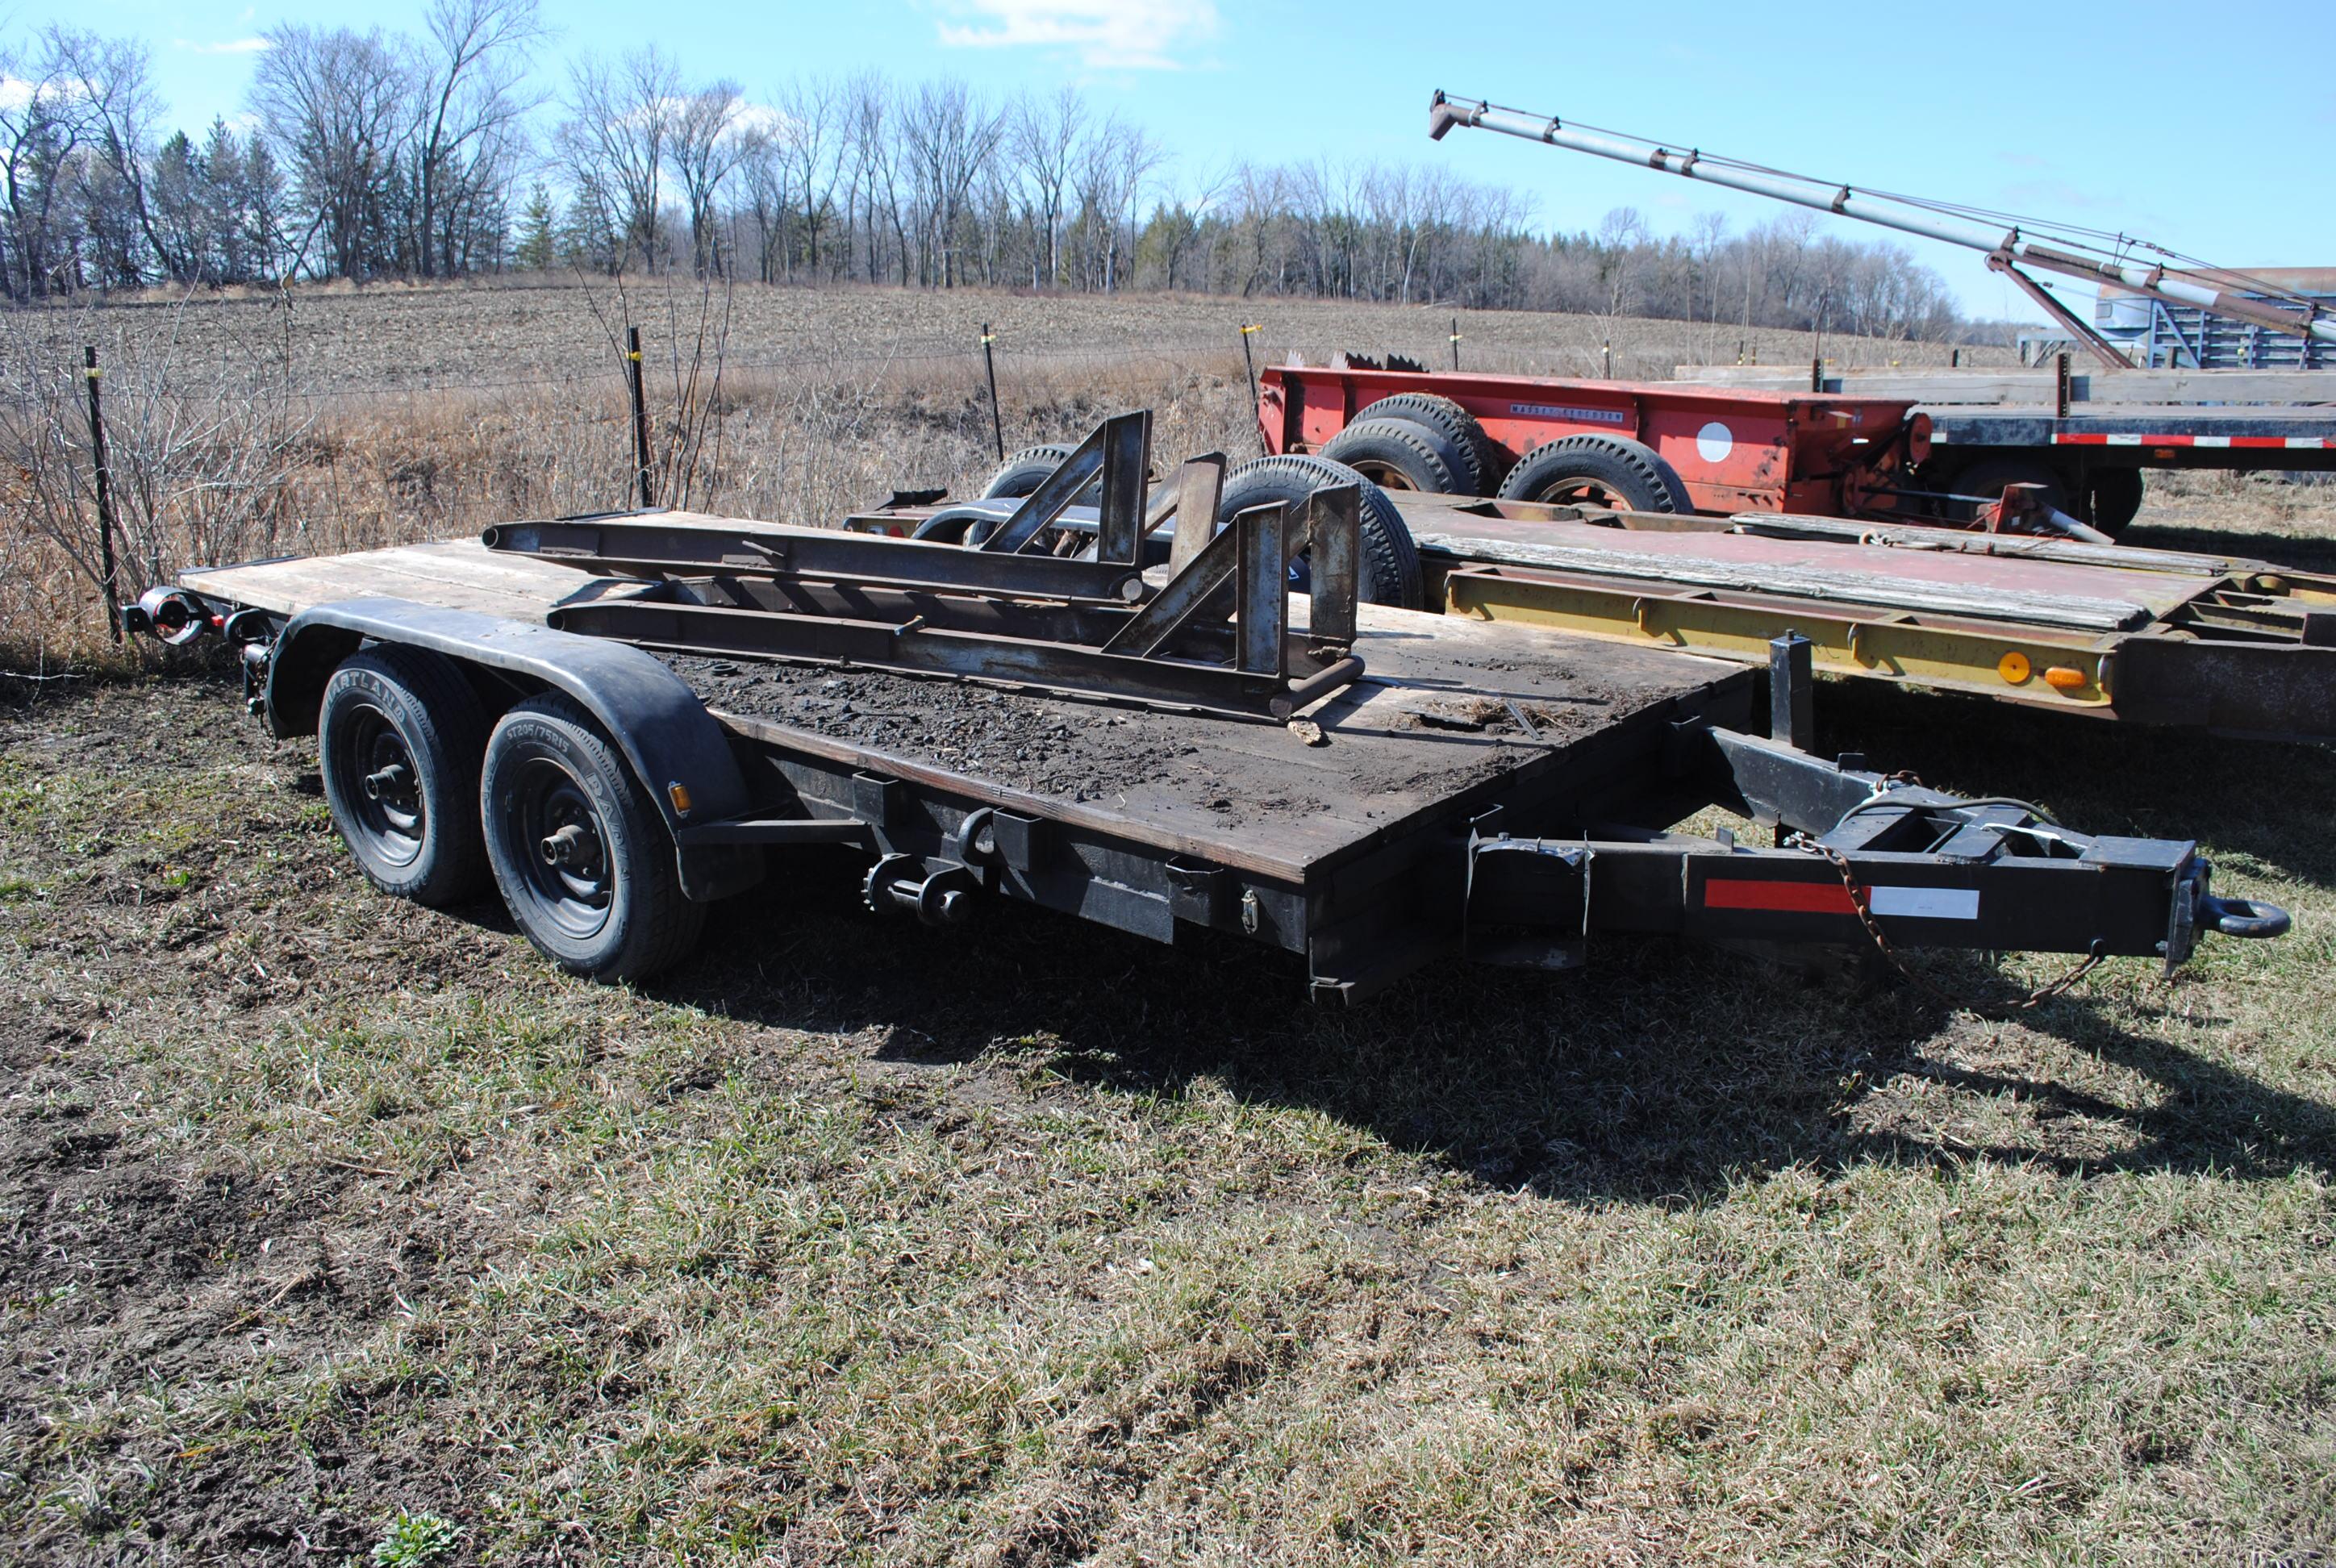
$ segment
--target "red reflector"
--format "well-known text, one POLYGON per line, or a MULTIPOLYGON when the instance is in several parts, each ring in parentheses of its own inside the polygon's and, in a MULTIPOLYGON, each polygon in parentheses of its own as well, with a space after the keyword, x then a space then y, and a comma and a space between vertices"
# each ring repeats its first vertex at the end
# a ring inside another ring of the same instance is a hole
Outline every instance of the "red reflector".
POLYGON ((1714 877, 1704 884, 1704 903, 1707 908, 1851 915, 1856 912, 1846 888, 1840 882, 1796 881, 1714 877))

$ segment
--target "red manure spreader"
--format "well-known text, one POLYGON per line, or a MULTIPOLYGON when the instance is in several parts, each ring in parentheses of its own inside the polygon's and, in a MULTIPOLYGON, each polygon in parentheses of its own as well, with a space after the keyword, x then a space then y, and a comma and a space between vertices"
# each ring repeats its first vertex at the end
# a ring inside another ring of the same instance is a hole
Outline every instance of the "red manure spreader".
POLYGON ((1368 367, 1352 360, 1329 366, 1271 365, 1260 372, 1260 429, 1270 453, 1316 453, 1355 468, 1385 488, 1601 506, 1643 513, 1785 512, 1907 521, 1939 521, 1950 496, 1921 488, 1914 472, 1931 458, 1931 422, 1908 401, 1842 394, 1729 389, 1683 383, 1637 383, 1368 367))

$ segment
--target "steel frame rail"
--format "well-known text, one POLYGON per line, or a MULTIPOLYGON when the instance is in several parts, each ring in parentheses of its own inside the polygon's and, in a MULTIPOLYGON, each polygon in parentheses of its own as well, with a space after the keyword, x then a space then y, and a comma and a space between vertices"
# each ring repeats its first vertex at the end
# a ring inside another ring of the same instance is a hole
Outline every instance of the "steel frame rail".
POLYGON ((1215 529, 1223 460, 1215 453, 1183 465, 1156 506, 1147 505, 1150 414, 1139 412, 1108 418, 976 548, 837 531, 771 531, 639 518, 590 518, 487 530, 488 547, 593 569, 618 566, 647 579, 637 587, 598 581, 549 612, 555 628, 679 651, 852 664, 1056 691, 1079 696, 1282 720, 1358 678, 1360 492, 1353 485, 1321 488, 1302 503, 1251 508, 1215 529), (1092 560, 1026 553, 1090 485, 1100 485, 1092 560), (1174 516, 1169 577, 1155 591, 1134 570, 1147 534, 1174 516), (1310 615, 1303 636, 1291 632, 1290 565, 1310 551, 1310 615))

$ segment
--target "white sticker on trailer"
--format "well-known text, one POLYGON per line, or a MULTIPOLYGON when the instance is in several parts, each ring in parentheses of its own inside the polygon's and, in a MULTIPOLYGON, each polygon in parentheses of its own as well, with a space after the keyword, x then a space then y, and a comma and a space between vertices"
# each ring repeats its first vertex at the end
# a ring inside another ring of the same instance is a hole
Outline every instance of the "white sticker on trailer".
POLYGON ((1514 416, 1547 418, 1585 423, 1621 425, 1627 422, 1625 414, 1620 410, 1572 407, 1518 403, 1510 404, 1510 413, 1514 416))
POLYGON ((1874 915, 1939 920, 1975 920, 1979 917, 1980 897, 1978 890, 1932 887, 1874 885, 1869 890, 1868 905, 1874 915))

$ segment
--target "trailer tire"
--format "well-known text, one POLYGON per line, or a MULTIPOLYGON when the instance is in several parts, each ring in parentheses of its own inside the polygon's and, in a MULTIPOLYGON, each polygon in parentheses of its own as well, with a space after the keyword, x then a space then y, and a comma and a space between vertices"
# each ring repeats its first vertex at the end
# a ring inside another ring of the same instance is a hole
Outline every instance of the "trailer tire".
POLYGON ((2145 478, 2140 468, 2094 468, 2088 476, 2086 492, 2092 526, 2113 538, 2120 535, 2138 513, 2145 496, 2145 478))
POLYGON ((1317 455, 1351 467, 1383 489, 1447 494, 1465 493, 1462 475, 1469 465, 1460 448, 1435 430, 1406 419, 1386 418, 1354 422, 1319 449, 1317 455))
POLYGON ((1611 506, 1618 510, 1683 514, 1695 511, 1685 484, 1676 469, 1650 447, 1627 438, 1597 434, 1573 434, 1543 443, 1529 450, 1504 479, 1497 492, 1502 499, 1611 506))
POLYGON ((318 718, 320 779, 332 818, 362 872, 379 890, 435 909, 460 905, 482 891, 488 869, 481 840, 476 793, 489 726, 483 704, 453 660, 434 652, 393 643, 364 648, 341 662, 326 683, 318 718))
POLYGON ((1032 493, 1041 482, 1073 454, 1074 448, 1069 444, 1047 443, 1015 452, 992 475, 981 492, 981 499, 1020 499, 1032 493))
POLYGON ((1381 399, 1357 412, 1353 423, 1381 419, 1401 419, 1433 430, 1462 453, 1461 463, 1454 472, 1462 488, 1455 492, 1478 496, 1490 494, 1507 466, 1507 453, 1489 437, 1476 418, 1454 399, 1425 393, 1405 393, 1381 399))
POLYGON ((580 706, 564 695, 546 694, 521 702, 503 716, 488 740, 479 796, 488 859, 508 910, 530 943, 566 972, 600 981, 641 981, 670 967, 687 954, 702 931, 706 906, 688 901, 680 886, 674 843, 652 802, 617 747, 580 706))
POLYGON ((1359 596, 1368 602, 1408 609, 1421 609, 1424 595, 1419 554, 1406 522, 1387 492, 1352 468, 1317 454, 1287 454, 1250 460, 1229 470, 1221 498, 1218 518, 1221 525, 1242 511, 1271 502, 1304 501, 1314 490, 1329 485, 1358 484, 1361 495, 1359 596))

